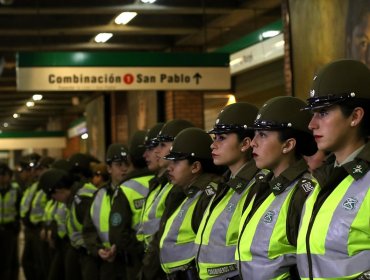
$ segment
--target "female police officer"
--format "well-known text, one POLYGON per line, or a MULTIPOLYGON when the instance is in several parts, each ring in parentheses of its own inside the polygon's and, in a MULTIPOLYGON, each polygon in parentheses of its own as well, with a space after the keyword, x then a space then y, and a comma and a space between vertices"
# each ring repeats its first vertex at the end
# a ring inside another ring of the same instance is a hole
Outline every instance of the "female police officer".
POLYGON ((292 97, 284 96, 272 98, 263 105, 259 112, 254 124, 255 134, 251 144, 253 151, 253 156, 258 168, 271 170, 270 174, 265 178, 265 182, 257 183, 254 187, 254 197, 246 208, 242 217, 236 255, 240 275, 242 279, 264 280, 269 279, 296 279, 291 272, 295 266, 296 243, 301 210, 307 195, 313 188, 313 179, 308 171, 308 167, 302 156, 314 154, 317 149, 314 139, 308 128, 308 124, 311 116, 308 112, 299 110, 306 104, 300 99, 292 97))
POLYGON ((369 279, 370 261, 370 228, 369 224, 370 208, 370 147, 368 142, 370 123, 370 71, 362 62, 351 60, 339 60, 325 66, 314 79, 307 108, 314 112, 309 127, 313 132, 319 149, 332 152, 335 156, 313 174, 320 182, 306 202, 298 237, 298 245, 297 252, 299 273, 302 279, 369 279))

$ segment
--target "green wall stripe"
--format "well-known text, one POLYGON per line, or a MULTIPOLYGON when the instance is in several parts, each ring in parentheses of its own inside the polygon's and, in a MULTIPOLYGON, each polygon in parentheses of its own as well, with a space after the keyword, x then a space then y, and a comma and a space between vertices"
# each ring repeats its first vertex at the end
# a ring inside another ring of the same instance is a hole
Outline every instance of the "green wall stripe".
POLYGON ((119 66, 142 67, 173 67, 177 66, 182 67, 190 67, 195 66, 214 67, 218 66, 227 67, 229 66, 229 55, 226 53, 166 53, 140 52, 31 52, 23 52, 17 54, 17 67, 72 67, 70 66, 78 67, 104 66, 109 67, 119 66))
POLYGON ((16 131, 12 132, 4 132, 0 133, 0 138, 39 138, 58 137, 64 137, 66 136, 66 132, 64 131, 16 131))
POLYGON ((217 53, 227 53, 231 54, 243 49, 261 42, 261 40, 260 35, 264 32, 270 30, 276 30, 283 31, 283 24, 282 20, 279 20, 263 27, 263 28, 257 30, 223 47, 216 50, 214 51, 217 53))

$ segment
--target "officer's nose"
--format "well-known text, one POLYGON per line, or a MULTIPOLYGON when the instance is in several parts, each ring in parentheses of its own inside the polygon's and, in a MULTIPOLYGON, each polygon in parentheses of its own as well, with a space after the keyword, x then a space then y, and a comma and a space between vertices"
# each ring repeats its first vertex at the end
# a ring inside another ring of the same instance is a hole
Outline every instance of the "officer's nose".
POLYGON ((308 125, 308 128, 311 130, 317 129, 318 125, 317 124, 317 113, 314 113, 308 125))

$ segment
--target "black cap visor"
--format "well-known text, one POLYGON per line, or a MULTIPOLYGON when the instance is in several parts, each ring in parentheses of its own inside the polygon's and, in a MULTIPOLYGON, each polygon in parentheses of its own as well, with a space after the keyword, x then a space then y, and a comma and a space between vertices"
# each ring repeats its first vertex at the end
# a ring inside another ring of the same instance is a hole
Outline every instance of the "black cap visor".
POLYGON ((159 142, 157 143, 162 142, 172 142, 174 141, 174 137, 173 136, 165 135, 158 135, 156 139, 159 142))
POLYGON ((225 124, 218 124, 214 126, 215 127, 206 133, 211 134, 226 134, 240 131, 247 130, 253 130, 253 128, 246 125, 241 125, 229 124, 231 125, 225 124))
POLYGON ((178 160, 183 160, 191 157, 191 155, 187 153, 173 152, 171 152, 165 156, 164 155, 164 159, 169 160, 175 161, 178 160))
POLYGON ((292 124, 290 123, 280 123, 272 121, 262 120, 257 120, 253 123, 255 124, 252 126, 254 130, 280 130, 286 128, 292 128, 292 124))
POLYGON ((335 95, 331 94, 326 96, 314 97, 307 99, 307 101, 308 105, 300 110, 316 110, 329 107, 343 102, 347 100, 355 97, 357 95, 353 92, 349 93, 348 93, 340 95, 335 95))

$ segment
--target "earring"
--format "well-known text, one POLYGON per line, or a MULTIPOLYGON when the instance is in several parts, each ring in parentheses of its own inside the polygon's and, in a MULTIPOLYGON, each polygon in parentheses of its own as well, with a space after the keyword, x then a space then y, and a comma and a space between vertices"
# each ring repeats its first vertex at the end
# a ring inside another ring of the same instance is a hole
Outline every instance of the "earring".
POLYGON ((241 151, 244 152, 245 152, 245 148, 242 148, 241 151))
POLYGON ((355 121, 352 121, 351 124, 351 126, 355 126, 356 125, 355 121))
POLYGON ((284 148, 283 151, 283 153, 287 153, 287 149, 284 148))

